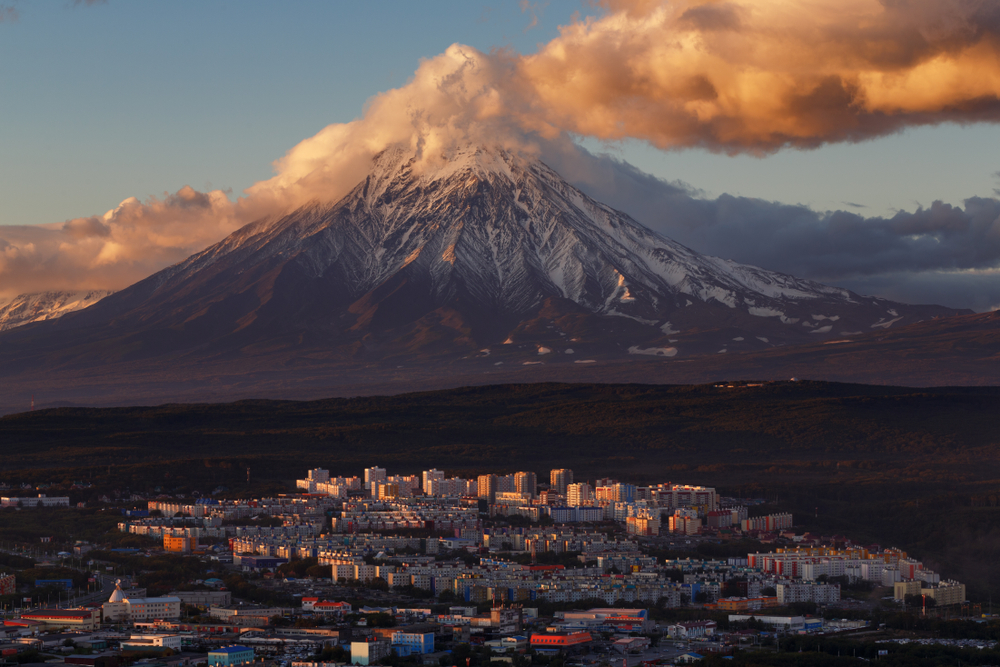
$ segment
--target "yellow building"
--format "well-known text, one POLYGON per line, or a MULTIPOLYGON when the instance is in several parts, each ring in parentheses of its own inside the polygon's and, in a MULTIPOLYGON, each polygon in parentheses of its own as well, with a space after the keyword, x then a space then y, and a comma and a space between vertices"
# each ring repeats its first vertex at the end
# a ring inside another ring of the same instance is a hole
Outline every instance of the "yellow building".
POLYGON ((942 582, 937 587, 921 589, 920 593, 930 598, 934 599, 937 606, 942 606, 960 604, 964 602, 966 598, 966 594, 965 585, 953 580, 942 582))
POLYGON ((900 581, 894 583, 894 599, 898 601, 900 600, 904 600, 906 595, 921 595, 921 588, 922 582, 915 580, 913 581, 900 581))

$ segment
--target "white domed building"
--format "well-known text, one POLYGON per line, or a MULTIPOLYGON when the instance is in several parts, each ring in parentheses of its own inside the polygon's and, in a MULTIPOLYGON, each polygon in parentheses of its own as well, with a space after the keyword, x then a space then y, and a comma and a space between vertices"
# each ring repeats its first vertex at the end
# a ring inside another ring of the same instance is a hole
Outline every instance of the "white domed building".
POLYGON ((176 619, 180 617, 181 609, 181 600, 176 597, 144 598, 128 598, 121 588, 119 579, 114 591, 107 602, 102 605, 102 616, 104 622, 117 622, 124 621, 128 622, 176 619))

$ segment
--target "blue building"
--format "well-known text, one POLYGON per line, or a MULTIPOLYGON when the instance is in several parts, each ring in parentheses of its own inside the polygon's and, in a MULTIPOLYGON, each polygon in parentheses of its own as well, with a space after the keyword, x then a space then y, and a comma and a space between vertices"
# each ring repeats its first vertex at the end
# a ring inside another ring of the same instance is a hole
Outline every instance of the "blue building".
POLYGON ((254 658, 254 652, 252 648, 238 645, 233 645, 213 650, 208 653, 208 663, 209 667, 220 665, 224 667, 231 667, 235 665, 240 665, 253 662, 254 658))
POLYGON ((391 645, 400 657, 406 657, 410 655, 434 653, 434 633, 409 633, 401 632, 394 632, 391 636, 391 645))

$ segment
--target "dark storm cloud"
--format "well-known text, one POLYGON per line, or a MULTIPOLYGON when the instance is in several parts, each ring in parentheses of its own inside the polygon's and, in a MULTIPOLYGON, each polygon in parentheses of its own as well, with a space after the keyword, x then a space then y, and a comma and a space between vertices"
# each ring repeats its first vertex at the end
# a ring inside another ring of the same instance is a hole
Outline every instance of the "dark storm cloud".
POLYGON ((1000 264, 1000 200, 987 197, 969 198, 960 206, 937 202, 912 212, 902 211, 890 217, 865 217, 851 211, 818 212, 806 207, 726 194, 710 200, 680 183, 667 183, 612 158, 586 155, 569 178, 597 199, 626 212, 649 227, 700 252, 881 296, 983 310, 1000 304, 1000 275, 988 272, 1000 264))

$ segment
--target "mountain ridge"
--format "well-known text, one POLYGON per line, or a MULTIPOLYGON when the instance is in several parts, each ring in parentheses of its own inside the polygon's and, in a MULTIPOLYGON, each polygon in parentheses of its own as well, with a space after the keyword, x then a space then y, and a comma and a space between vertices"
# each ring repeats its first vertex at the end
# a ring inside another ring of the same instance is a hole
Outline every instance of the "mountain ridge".
POLYGON ((71 312, 85 309, 115 292, 111 290, 84 290, 82 291, 52 291, 20 294, 10 301, 0 306, 0 332, 27 324, 54 319, 71 312))

